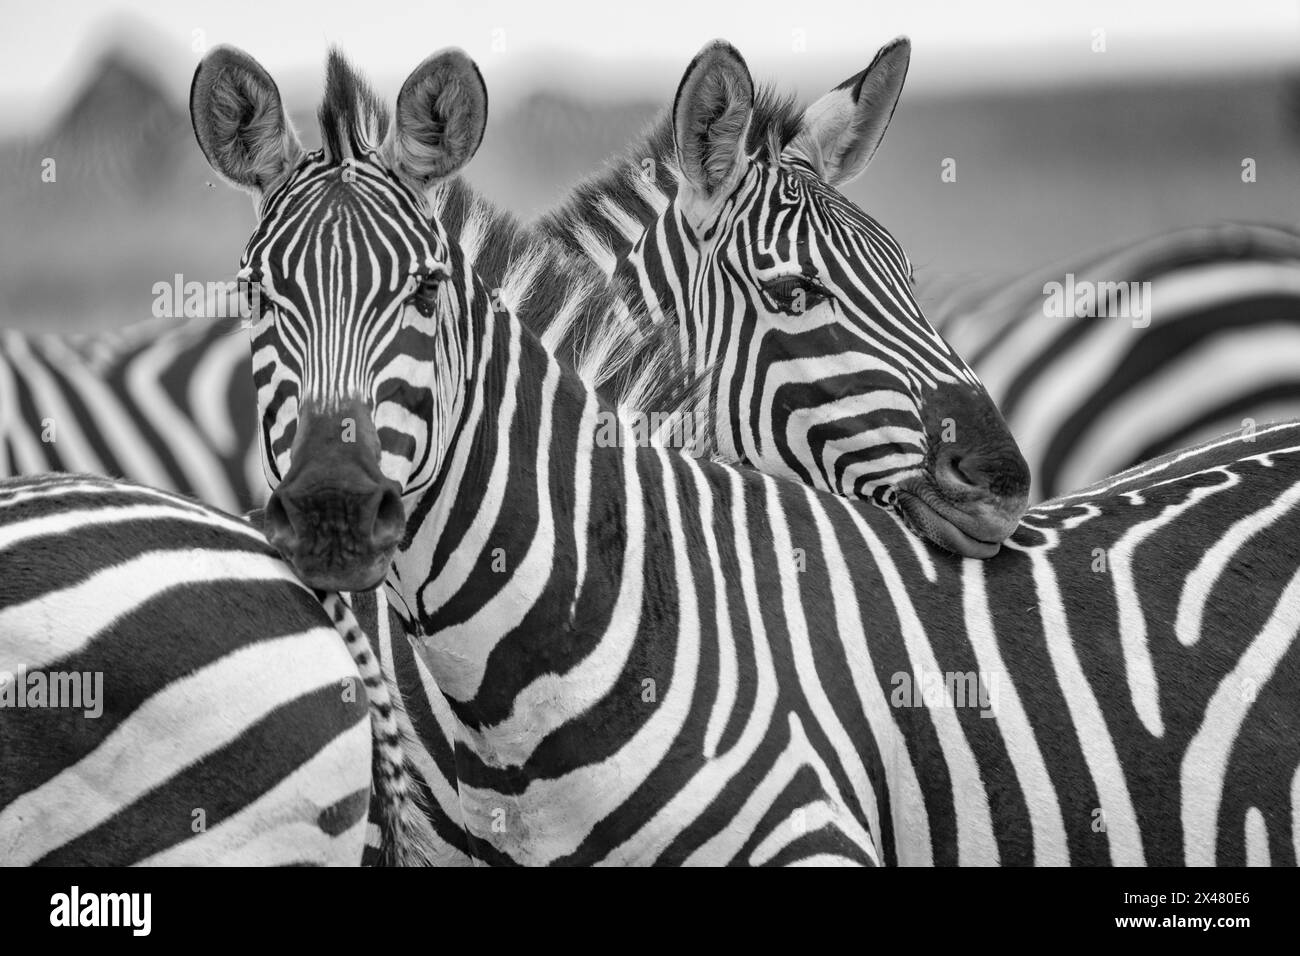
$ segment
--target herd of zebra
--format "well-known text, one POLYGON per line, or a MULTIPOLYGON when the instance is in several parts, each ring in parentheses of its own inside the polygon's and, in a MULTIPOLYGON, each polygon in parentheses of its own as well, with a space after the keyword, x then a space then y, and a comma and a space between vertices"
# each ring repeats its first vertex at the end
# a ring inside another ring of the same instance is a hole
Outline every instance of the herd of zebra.
POLYGON ((255 199, 259 219, 237 274, 255 312, 249 322, 172 321, 84 339, 6 333, 0 340, 0 474, 0 519, 0 677, 38 671, 105 674, 104 715, 38 708, 0 710, 0 863, 803 864, 1296 864, 1300 843, 1300 421, 1300 387, 1300 232, 1246 224, 1184 229, 938 304, 933 325, 918 304, 910 261, 892 235, 838 192, 869 165, 901 95, 911 47, 903 38, 883 47, 868 67, 805 108, 755 85, 739 52, 718 40, 691 61, 670 107, 639 142, 530 227, 497 210, 457 176, 483 138, 488 95, 475 63, 455 49, 430 56, 404 82, 391 115, 337 51, 328 58, 319 150, 302 147, 269 74, 247 54, 222 46, 202 58, 189 97, 196 139, 214 171, 255 199), (1044 283, 1065 274, 1151 284, 1150 323, 1043 316, 1044 283))

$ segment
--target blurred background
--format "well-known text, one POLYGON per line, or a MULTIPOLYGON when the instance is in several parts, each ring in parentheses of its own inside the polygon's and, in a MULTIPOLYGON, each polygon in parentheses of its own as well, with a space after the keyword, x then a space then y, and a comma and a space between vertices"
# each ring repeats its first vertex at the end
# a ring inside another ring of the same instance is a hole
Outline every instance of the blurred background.
POLYGON ((251 201, 215 180, 194 142, 186 109, 190 75, 205 50, 222 42, 247 49, 271 71, 306 143, 318 143, 314 119, 327 47, 338 43, 390 102, 407 73, 432 50, 458 44, 479 61, 492 96, 488 133, 467 177, 496 203, 527 220, 557 203, 569 187, 625 147, 671 98, 684 68, 705 41, 721 35, 742 49, 757 80, 812 99, 867 65, 880 45, 901 32, 912 37, 914 53, 907 86, 889 134, 868 173, 848 188, 849 196, 891 229, 914 259, 924 296, 1023 274, 1045 263, 1175 226, 1237 218, 1300 225, 1300 8, 1295 1, 1154 2, 810 3, 658 1, 652 4, 454 0, 277 5, 243 2, 7 2, 0 32, 0 326, 68 330, 127 324, 150 317, 153 284, 177 273, 201 281, 230 278, 254 220, 251 201), (1254 160, 1255 182, 1242 182, 1245 159, 1254 160), (956 181, 940 177, 948 159, 956 181))

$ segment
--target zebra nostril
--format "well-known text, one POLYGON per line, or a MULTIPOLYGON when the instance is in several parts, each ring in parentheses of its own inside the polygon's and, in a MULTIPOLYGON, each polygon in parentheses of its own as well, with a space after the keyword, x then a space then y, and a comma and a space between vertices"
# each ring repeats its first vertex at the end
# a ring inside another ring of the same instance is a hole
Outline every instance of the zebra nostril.
POLYGON ((987 482, 981 470, 975 467, 970 458, 963 456, 959 450, 945 447, 937 456, 934 471, 935 477, 941 484, 966 491, 986 488, 987 482))
POLYGON ((393 482, 386 482, 380 494, 380 500, 376 509, 371 535, 372 546, 377 550, 384 550, 399 543, 404 533, 406 518, 400 493, 393 482))
POLYGON ((277 489, 270 497, 265 509, 265 521, 266 535, 271 544, 283 553, 292 551, 297 539, 297 535, 283 500, 281 489, 277 489))

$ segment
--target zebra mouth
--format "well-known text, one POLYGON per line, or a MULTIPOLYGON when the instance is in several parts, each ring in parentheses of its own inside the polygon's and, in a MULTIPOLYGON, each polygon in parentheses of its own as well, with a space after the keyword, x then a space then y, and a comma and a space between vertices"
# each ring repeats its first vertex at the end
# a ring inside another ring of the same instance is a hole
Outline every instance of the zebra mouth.
POLYGON ((997 554, 1003 541, 1015 530, 1015 525, 1007 526, 1007 522, 985 514, 986 508, 978 508, 972 513, 944 498, 924 474, 896 485, 896 509, 907 525, 923 537, 944 549, 962 557, 987 559, 997 554))
POLYGON ((372 591, 383 583, 386 576, 387 564, 378 562, 371 574, 360 579, 355 575, 316 575, 319 582, 313 586, 332 591, 372 591))
POLYGON ((312 588, 329 591, 370 591, 384 582, 391 562, 391 552, 360 562, 358 567, 344 566, 332 561, 322 561, 300 555, 286 555, 281 552, 303 582, 312 588))

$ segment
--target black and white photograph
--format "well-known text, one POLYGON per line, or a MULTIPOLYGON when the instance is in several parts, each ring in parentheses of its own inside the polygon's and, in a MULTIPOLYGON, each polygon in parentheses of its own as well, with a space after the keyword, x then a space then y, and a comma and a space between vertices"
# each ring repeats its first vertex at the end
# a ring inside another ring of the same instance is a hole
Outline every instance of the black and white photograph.
MULTIPOLYGON (((1114 938, 1158 926, 1240 941, 1253 922, 1250 895, 1228 872, 1192 878, 1190 868, 1295 867, 1300 850, 1300 4, 1292 0, 711 3, 484 0, 257 3, 248 0, 6 2, 0 32, 0 866, 69 867, 23 922, 147 937, 160 900, 112 890, 121 868, 559 866, 1126 868, 1085 909, 1114 938)), ((455 896, 456 877, 393 876, 385 881, 455 896)), ((943 883, 990 893, 985 876, 943 883)), ((877 884, 832 879, 855 896, 877 884)))

